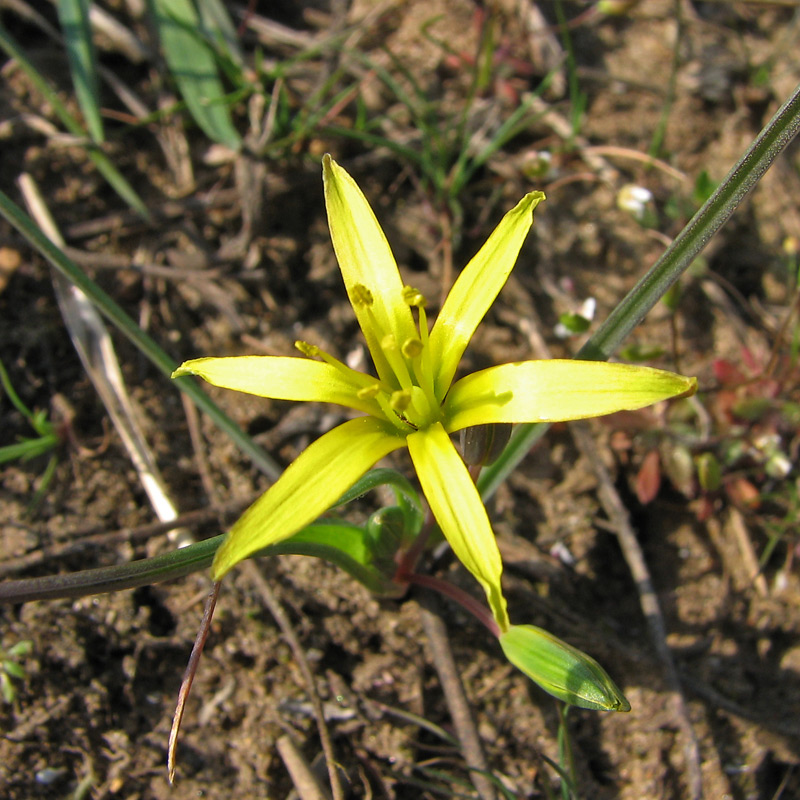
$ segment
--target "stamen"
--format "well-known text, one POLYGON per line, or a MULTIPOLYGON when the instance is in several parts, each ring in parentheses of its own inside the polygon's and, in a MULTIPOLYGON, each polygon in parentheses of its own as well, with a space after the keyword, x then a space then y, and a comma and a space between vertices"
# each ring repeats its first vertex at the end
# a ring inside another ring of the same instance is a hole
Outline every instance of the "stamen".
POLYGON ((434 415, 433 412, 437 407, 437 403, 431 404, 427 393, 419 386, 415 385, 412 389, 412 408, 416 419, 421 420, 431 421, 434 415))
POLYGON ((315 345, 300 340, 296 340, 294 346, 304 355, 311 358, 318 358, 340 371, 354 384, 361 387, 358 391, 359 395, 363 390, 371 391, 373 386, 377 386, 376 393, 380 390, 380 386, 373 377, 353 369, 315 345))
POLYGON ((406 390, 410 390, 412 385, 412 380, 408 370, 408 367, 397 344, 395 337, 391 334, 387 334, 380 342, 380 347, 390 367, 394 373, 402 389, 406 390))
POLYGON ((421 292, 412 286, 407 285, 403 287, 402 296, 405 303, 411 307, 415 307, 421 309, 426 306, 427 302, 424 296, 421 292))
POLYGON ((294 341, 294 347, 304 355, 310 358, 319 357, 321 354, 320 348, 316 346, 301 340, 294 341))
POLYGON ((386 420, 395 426, 402 434, 408 434, 409 432, 407 421, 404 421, 391 406, 386 393, 381 391, 377 396, 376 400, 386 420))
POLYGON ((433 372, 429 345, 429 334, 425 308, 427 301, 420 291, 408 285, 403 288, 403 301, 412 308, 416 308, 419 316, 419 340, 408 340, 403 347, 403 353, 412 363, 413 372, 417 383, 424 393, 427 407, 431 411, 437 407, 439 403, 435 396, 433 372))
POLYGON ((424 306, 418 306, 419 322, 419 329, 422 343, 427 349, 428 341, 428 329, 426 313, 424 306))
POLYGON ((410 391, 400 390, 392 393, 390 397, 390 407, 396 412, 402 413, 406 411, 410 405, 412 397, 410 391))
POLYGON ((358 390, 357 395, 360 399, 375 399, 381 391, 380 385, 376 382, 375 382, 370 385, 358 390))

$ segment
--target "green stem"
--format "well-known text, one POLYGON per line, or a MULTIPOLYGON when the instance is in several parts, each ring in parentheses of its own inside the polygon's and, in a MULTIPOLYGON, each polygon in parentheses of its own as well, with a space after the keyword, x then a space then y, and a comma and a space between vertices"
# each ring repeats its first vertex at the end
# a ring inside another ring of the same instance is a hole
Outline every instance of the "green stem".
POLYGON ((223 534, 178 550, 154 557, 116 566, 98 568, 60 575, 0 582, 0 603, 22 603, 34 600, 47 600, 76 597, 134 588, 177 578, 205 569, 210 566, 217 549, 225 538, 223 534))

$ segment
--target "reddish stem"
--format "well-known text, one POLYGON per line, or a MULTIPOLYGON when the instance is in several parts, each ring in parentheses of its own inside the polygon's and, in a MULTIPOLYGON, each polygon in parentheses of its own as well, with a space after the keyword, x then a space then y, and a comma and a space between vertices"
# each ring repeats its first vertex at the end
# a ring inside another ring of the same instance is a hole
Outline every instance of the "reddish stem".
POLYGON ((407 582, 433 590, 455 601, 480 621, 495 637, 499 638, 501 632, 499 627, 487 608, 480 603, 474 598, 452 583, 433 576, 415 573, 406 575, 407 582))

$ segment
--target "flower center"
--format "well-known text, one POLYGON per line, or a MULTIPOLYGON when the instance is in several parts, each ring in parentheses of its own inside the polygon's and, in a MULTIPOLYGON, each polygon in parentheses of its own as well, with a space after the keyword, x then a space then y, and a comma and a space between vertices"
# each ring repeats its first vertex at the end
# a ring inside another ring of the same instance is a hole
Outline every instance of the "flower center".
POLYGON ((375 400, 385 418, 406 435, 441 420, 441 409, 434 390, 434 375, 428 343, 428 331, 424 297, 419 291, 409 286, 404 287, 402 295, 403 301, 418 312, 418 336, 399 341, 394 333, 385 329, 372 314, 373 295, 365 285, 357 284, 351 291, 351 302, 360 310, 366 310, 375 334, 373 348, 377 347, 391 374, 378 379, 356 372, 320 349, 304 342, 296 342, 295 346, 307 356, 318 357, 346 372, 351 379, 357 376, 358 396, 362 399, 370 398, 375 400))
MULTIPOLYGON (((389 407, 408 433, 426 427, 441 419, 440 403, 436 397, 434 389, 433 370, 428 343, 428 329, 425 309, 426 301, 423 295, 413 287, 405 286, 402 293, 403 301, 418 313, 418 336, 399 342, 393 333, 388 333, 379 340, 379 347, 394 376, 396 386, 385 396, 389 407)), ((357 287, 364 290, 358 292, 358 298, 368 310, 371 306, 372 298, 366 287, 357 287)))

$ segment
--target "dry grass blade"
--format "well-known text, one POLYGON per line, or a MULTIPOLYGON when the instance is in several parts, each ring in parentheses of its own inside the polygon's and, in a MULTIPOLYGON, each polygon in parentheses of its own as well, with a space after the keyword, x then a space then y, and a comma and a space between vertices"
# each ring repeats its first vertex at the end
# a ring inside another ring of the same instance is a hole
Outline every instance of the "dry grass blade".
MULTIPOLYGON (((128 394, 111 339, 101 317, 81 290, 74 286, 62 275, 54 270, 53 279, 60 308, 74 345, 126 448, 156 514, 162 522, 177 519, 178 513, 169 496, 128 394)), ((32 217, 48 237, 56 244, 63 247, 64 242, 32 178, 24 173, 18 181, 32 217)), ((184 529, 175 529, 169 533, 170 540, 179 546, 193 542, 192 534, 184 529)))
POLYGON ((168 777, 171 785, 174 781, 176 766, 176 756, 177 740, 186 704, 199 663, 206 640, 210 631, 210 626, 221 586, 221 582, 216 582, 207 598, 200 627, 198 631, 182 681, 170 731, 168 743, 168 777))
POLYGON ((300 750, 288 735, 284 735, 277 740, 276 747, 291 778, 300 800, 329 800, 329 795, 320 784, 300 750))

